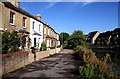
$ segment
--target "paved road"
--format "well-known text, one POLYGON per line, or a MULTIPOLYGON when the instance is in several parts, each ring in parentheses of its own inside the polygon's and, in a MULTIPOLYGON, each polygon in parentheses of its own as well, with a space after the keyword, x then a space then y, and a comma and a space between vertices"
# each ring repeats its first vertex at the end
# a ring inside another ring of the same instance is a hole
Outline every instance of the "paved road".
POLYGON ((8 74, 4 75, 3 78, 4 79, 7 77, 7 78, 10 77, 8 78, 12 77, 11 79, 14 77, 16 78, 14 79, 21 79, 26 77, 27 78, 35 79, 33 78, 41 79, 42 77, 45 78, 45 77, 50 79, 54 78, 58 78, 58 77, 62 79, 64 78, 67 79, 74 79, 79 78, 78 69, 80 65, 80 60, 78 60, 74 59, 74 54, 73 56, 74 51, 72 50, 65 49, 60 52, 60 53, 50 57, 46 58, 43 59, 38 61, 34 62, 31 64, 25 67, 20 69, 8 74))

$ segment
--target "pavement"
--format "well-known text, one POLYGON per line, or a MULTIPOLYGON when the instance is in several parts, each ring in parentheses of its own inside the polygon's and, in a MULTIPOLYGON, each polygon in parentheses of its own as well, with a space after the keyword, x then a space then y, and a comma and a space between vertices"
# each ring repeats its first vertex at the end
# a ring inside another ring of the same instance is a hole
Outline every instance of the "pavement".
POLYGON ((41 59, 42 60, 36 61, 22 68, 7 74, 3 75, 2 79, 25 79, 23 78, 28 79, 41 79, 46 78, 51 79, 55 78, 59 79, 57 78, 66 79, 81 79, 79 75, 80 75, 79 72, 79 67, 81 64, 80 60, 75 59, 73 53, 74 55, 74 51, 73 50, 65 49, 63 50, 59 53, 49 57, 41 59))

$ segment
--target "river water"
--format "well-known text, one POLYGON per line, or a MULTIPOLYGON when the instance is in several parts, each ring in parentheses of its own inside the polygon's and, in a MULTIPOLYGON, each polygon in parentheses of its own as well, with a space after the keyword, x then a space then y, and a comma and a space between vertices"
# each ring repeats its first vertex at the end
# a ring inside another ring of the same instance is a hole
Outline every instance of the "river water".
POLYGON ((110 50, 106 49, 108 50, 102 49, 92 49, 95 53, 98 58, 102 58, 106 55, 104 54, 109 54, 111 58, 111 61, 109 62, 108 63, 110 67, 111 71, 112 71, 118 76, 120 76, 120 51, 115 49, 116 50, 110 50))

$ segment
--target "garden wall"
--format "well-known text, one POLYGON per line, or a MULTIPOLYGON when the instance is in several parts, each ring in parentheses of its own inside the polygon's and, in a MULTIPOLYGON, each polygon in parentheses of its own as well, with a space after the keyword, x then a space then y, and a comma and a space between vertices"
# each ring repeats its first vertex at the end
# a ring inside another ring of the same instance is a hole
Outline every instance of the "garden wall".
MULTIPOLYGON (((10 55, 4 56, 2 58, 2 74, 5 74, 13 71, 18 69, 22 67, 26 67, 24 66, 27 65, 33 62, 34 62, 34 56, 31 52, 27 53, 29 52, 24 52, 20 51, 22 52, 17 52, 10 55)), ((49 56, 57 53, 62 49, 60 48, 55 48, 57 49, 52 49, 45 51, 37 52, 36 55, 36 60, 40 60, 41 59, 49 56)))
POLYGON ((23 67, 28 64, 28 52, 26 52, 20 51, 22 52, 17 52, 9 55, 7 56, 3 56, 2 61, 2 74, 3 74, 13 71, 22 67, 23 67))
MULTIPOLYGON (((50 49, 46 51, 37 52, 36 55, 36 60, 39 60, 43 58, 47 57, 51 55, 53 55, 60 52, 61 50, 61 48, 58 48, 54 49, 50 49)), ((30 51, 28 59, 28 63, 30 63, 34 62, 34 56, 30 51)))

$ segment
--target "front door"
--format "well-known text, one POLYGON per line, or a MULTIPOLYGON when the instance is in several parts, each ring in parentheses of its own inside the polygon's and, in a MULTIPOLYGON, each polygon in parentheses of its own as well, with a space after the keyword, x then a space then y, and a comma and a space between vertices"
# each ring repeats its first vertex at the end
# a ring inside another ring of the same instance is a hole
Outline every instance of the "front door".
POLYGON ((36 47, 36 38, 34 38, 34 47, 36 47))

